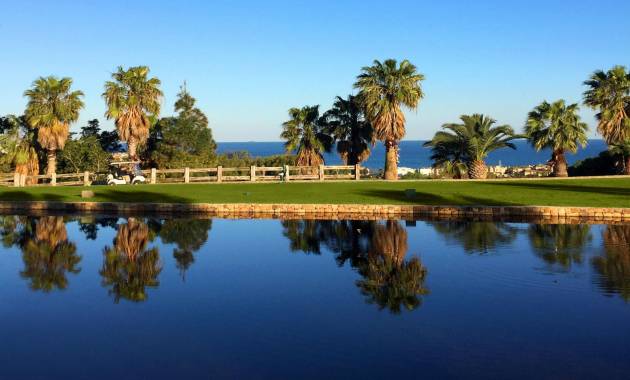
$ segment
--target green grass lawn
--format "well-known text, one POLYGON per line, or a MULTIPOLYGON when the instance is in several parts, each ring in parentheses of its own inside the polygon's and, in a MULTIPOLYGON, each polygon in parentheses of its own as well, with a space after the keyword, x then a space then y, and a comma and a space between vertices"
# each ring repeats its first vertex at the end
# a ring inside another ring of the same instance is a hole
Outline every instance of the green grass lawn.
MULTIPOLYGON (((364 204, 418 204, 441 205, 547 205, 615 207, 630 207, 630 178, 603 178, 597 179, 554 180, 470 181, 430 181, 394 182, 374 181, 340 182, 262 183, 188 184, 121 186, 114 187, 98 186, 89 187, 97 195, 89 201, 140 202, 205 203, 311 203, 364 204), (405 195, 404 189, 416 189, 416 198, 408 199, 405 195)), ((59 201, 84 201, 79 195, 83 187, 47 187, 5 188, 0 189, 0 201, 52 200, 59 201)))

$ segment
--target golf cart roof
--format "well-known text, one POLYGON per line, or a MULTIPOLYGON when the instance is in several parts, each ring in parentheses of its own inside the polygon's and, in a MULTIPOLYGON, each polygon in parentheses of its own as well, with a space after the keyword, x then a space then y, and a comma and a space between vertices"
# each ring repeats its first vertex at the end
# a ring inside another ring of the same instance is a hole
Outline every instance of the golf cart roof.
POLYGON ((110 165, 115 165, 113 166, 120 165, 136 164, 140 164, 142 162, 140 161, 119 161, 115 162, 110 162, 110 165))

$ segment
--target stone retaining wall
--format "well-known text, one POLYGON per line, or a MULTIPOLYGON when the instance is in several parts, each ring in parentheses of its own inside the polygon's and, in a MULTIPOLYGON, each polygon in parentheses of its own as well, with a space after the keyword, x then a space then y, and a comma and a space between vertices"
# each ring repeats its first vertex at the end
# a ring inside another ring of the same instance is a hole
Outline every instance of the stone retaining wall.
POLYGON ((28 201, 30 202, 0 202, 0 213, 41 213, 46 212, 128 214, 192 214, 211 217, 236 218, 328 219, 410 219, 481 220, 546 221, 593 222, 601 221, 610 222, 630 222, 630 208, 557 207, 547 206, 446 206, 412 205, 318 204, 207 204, 133 203, 87 202, 28 201))

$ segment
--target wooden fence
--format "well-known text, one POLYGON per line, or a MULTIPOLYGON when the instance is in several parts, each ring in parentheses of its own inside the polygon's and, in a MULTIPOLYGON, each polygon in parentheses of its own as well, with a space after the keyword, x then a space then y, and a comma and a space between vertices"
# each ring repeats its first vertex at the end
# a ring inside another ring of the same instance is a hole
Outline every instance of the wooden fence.
MULTIPOLYGON (((285 181, 300 181, 315 180, 319 181, 334 180, 359 180, 361 176, 361 169, 359 165, 349 166, 345 165, 331 166, 322 165, 313 167, 297 166, 290 166, 286 165, 277 167, 224 167, 220 166, 211 168, 151 169, 141 171, 149 184, 169 183, 254 182, 285 181)), ((83 172, 85 173, 75 173, 29 176, 16 173, 0 174, 0 186, 13 186, 17 187, 26 186, 89 186, 93 184, 107 184, 107 173, 83 172)))

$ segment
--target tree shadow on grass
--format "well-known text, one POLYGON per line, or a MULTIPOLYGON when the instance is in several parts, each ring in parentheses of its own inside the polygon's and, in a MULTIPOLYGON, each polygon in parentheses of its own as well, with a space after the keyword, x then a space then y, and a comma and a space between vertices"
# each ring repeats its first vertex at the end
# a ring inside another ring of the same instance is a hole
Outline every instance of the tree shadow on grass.
MULTIPOLYGON (((148 191, 118 191, 109 189, 105 191, 95 191, 95 194, 99 201, 109 202, 136 203, 191 203, 192 199, 180 196, 158 192, 148 191)), ((86 201, 90 201, 90 199, 82 199, 86 201)))
POLYGON ((500 182, 478 182, 482 185, 501 186, 534 190, 541 190, 560 191, 584 193, 602 194, 606 195, 625 196, 630 196, 630 187, 625 187, 593 186, 573 184, 543 183, 540 182, 536 183, 528 183, 520 182, 516 183, 512 182, 500 182))
POLYGON ((40 201, 62 201, 64 198, 64 196, 58 194, 50 193, 37 193, 35 194, 24 191, 18 190, 9 190, 0 192, 0 201, 13 201, 17 202, 40 201))
POLYGON ((76 193, 68 194, 58 194, 45 192, 37 193, 32 193, 25 191, 14 191, 12 190, 0 192, 0 201, 23 202, 38 201, 59 202, 63 201, 70 202, 89 202, 94 201, 99 202, 118 202, 159 203, 191 203, 192 199, 170 194, 165 194, 158 191, 144 191, 140 190, 128 191, 119 191, 112 189, 94 189, 95 194, 95 198, 81 198, 81 189, 78 187, 76 193))
POLYGON ((514 202, 478 197, 470 195, 455 194, 453 198, 447 198, 434 193, 418 192, 417 190, 414 197, 407 197, 404 190, 363 190, 358 193, 363 196, 367 196, 382 199, 384 203, 393 201, 397 203, 408 204, 439 205, 489 206, 516 206, 522 204, 514 202))
POLYGON ((419 192, 416 191, 415 196, 411 197, 407 197, 404 190, 387 190, 369 189, 367 190, 362 190, 358 192, 359 195, 368 197, 377 198, 385 203, 393 201, 397 203, 410 204, 444 205, 454 204, 453 200, 445 198, 439 195, 431 193, 419 192))

